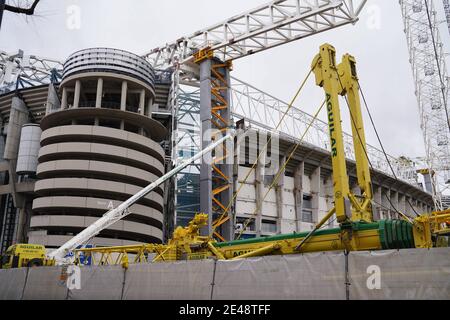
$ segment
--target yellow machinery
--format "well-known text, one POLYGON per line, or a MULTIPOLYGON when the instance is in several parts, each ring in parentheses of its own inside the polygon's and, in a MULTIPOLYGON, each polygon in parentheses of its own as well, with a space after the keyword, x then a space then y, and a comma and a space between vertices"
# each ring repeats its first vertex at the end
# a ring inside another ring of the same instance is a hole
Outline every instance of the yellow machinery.
POLYGON ((209 237, 199 236, 199 229, 207 224, 208 215, 198 214, 187 228, 176 228, 172 239, 165 245, 147 244, 123 247, 85 249, 77 250, 75 254, 76 261, 79 261, 80 252, 93 258, 94 264, 122 264, 128 266, 130 256, 134 256, 133 262, 168 261, 214 258, 219 259, 234 259, 271 254, 291 254, 322 251, 347 251, 416 248, 432 248, 434 237, 450 233, 450 211, 425 214, 413 220, 405 216, 400 220, 389 220, 373 221, 372 205, 373 195, 366 146, 355 59, 350 55, 344 55, 341 63, 336 65, 336 52, 333 46, 325 43, 311 65, 315 76, 317 85, 323 88, 325 92, 330 138, 333 173, 335 205, 311 232, 288 234, 269 237, 218 243, 209 237), (352 124, 353 140, 355 150, 358 184, 362 195, 355 195, 350 190, 346 166, 339 100, 339 95, 345 96, 349 105, 352 124), (319 229, 334 215, 341 227, 323 230, 319 229))
POLYGON ((46 252, 45 247, 41 245, 27 244, 17 244, 9 247, 6 252, 2 257, 0 265, 2 269, 18 268, 27 267, 32 267, 49 266, 54 265, 54 260, 50 260, 46 259, 46 252))

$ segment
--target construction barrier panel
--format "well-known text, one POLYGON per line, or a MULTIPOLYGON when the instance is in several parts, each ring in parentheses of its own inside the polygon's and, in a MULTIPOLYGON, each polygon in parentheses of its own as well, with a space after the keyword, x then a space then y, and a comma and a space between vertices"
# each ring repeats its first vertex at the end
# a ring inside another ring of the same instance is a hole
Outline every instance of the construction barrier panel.
POLYGON ((391 300, 406 299, 450 299, 450 248, 434 248, 430 249, 406 249, 395 251, 353 252, 349 254, 349 277, 350 281, 349 298, 360 300, 387 299, 391 300))
POLYGON ((80 289, 72 288, 74 289, 69 290, 68 297, 69 300, 121 300, 122 296, 122 291, 124 284, 124 277, 125 273, 122 266, 97 266, 93 267, 80 267, 80 289))
POLYGON ((337 253, 315 253, 300 255, 270 256, 232 261, 217 261, 211 260, 171 262, 130 265, 128 269, 116 266, 82 267, 76 270, 80 276, 62 277, 63 273, 68 275, 75 270, 68 270, 64 273, 61 267, 49 267, 0 270, 0 300, 41 299, 47 300, 64 299, 95 300, 103 299, 154 300, 169 300, 173 299, 192 300, 220 300, 224 299, 237 300, 257 300, 278 299, 282 300, 341 299, 359 300, 374 299, 443 299, 450 300, 450 248, 435 248, 430 250, 426 249, 410 249, 367 252, 337 253))
POLYGON ((214 266, 215 262, 212 260, 203 260, 201 261, 184 261, 169 263, 160 263, 133 265, 130 266, 125 275, 125 284, 123 296, 123 300, 138 300, 142 299, 155 300, 171 300, 175 299, 182 300, 207 300, 211 299, 211 284, 213 280, 214 266))
POLYGON ((24 294, 22 298, 24 300, 62 300, 67 299, 68 289, 65 281, 61 281, 62 267, 36 267, 28 269, 28 275, 25 287, 24 294))
POLYGON ((342 299, 346 299, 345 276, 345 263, 343 254, 323 253, 311 253, 313 254, 282 256, 271 256, 233 261, 218 261, 213 290, 213 299, 237 299, 242 300, 249 299, 262 300, 273 299, 277 300, 342 299))
POLYGON ((0 300, 21 300, 22 298, 24 288, 26 280, 28 269, 26 268, 19 269, 14 269, 0 270, 0 300))

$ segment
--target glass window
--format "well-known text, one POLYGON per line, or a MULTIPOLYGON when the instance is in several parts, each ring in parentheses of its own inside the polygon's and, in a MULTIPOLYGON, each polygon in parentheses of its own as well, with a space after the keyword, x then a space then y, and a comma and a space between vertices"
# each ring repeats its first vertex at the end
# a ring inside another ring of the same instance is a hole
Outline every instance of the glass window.
MULTIPOLYGON (((247 226, 244 231, 256 231, 255 223, 255 219, 254 218, 250 218, 250 221, 248 218, 244 217, 236 217, 236 226, 242 225, 244 228, 247 223, 247 226)), ((236 230, 239 232, 242 230, 236 230)))
POLYGON ((312 209, 312 196, 307 194, 304 194, 303 197, 303 208, 310 209, 312 209))
POLYGON ((262 232, 273 233, 277 233, 277 226, 276 221, 270 220, 262 220, 262 227, 261 225, 262 232))
POLYGON ((302 211, 302 220, 303 222, 312 223, 313 221, 312 214, 312 210, 308 209, 305 209, 305 207, 302 211))

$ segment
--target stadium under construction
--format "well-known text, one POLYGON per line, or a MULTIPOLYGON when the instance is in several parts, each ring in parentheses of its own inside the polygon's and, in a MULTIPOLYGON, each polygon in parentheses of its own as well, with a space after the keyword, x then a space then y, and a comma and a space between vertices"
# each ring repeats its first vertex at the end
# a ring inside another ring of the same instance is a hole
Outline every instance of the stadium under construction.
MULTIPOLYGON (((450 222, 444 195, 439 192, 441 164, 448 160, 448 145, 441 142, 450 137, 448 130, 439 135, 440 143, 424 133, 427 146, 446 148, 429 167, 420 167, 408 158, 391 156, 382 148, 365 144, 354 57, 346 54, 338 68, 335 46, 324 44, 314 60, 309 74, 326 93, 327 122, 232 76, 232 60, 349 24, 356 24, 366 1, 319 1, 319 5, 300 4, 300 0, 275 1, 142 55, 111 48, 81 48, 62 62, 32 55, 1 53, 0 112, 1 119, 0 160, 0 254, 5 255, 11 246, 22 244, 43 245, 47 254, 66 248, 82 250, 85 260, 104 271, 100 273, 83 268, 82 274, 92 282, 82 282, 84 294, 51 282, 62 272, 60 267, 51 266, 27 270, 1 270, 0 277, 9 283, 7 291, 0 288, 0 298, 27 299, 39 298, 58 299, 80 298, 155 299, 272 298, 256 292, 277 283, 285 288, 282 298, 366 299, 371 298, 449 298, 449 248, 431 249, 432 245, 447 246, 450 222), (416 288, 406 274, 386 280, 389 293, 367 291, 360 275, 367 263, 383 265, 395 274, 406 262, 437 273, 416 280, 416 288), (236 296, 233 292, 240 283, 246 283, 245 272, 237 276, 231 271, 243 270, 259 278, 272 268, 286 270, 302 284, 295 288, 275 272, 261 282, 254 280, 252 293, 243 289, 236 296), (341 94, 340 107, 350 106, 353 134, 341 132, 338 100, 341 94), (154 277, 179 279, 181 291, 175 293, 172 286, 145 278, 146 273, 154 277), (226 139, 214 151, 209 161, 194 157, 220 139, 226 139), (343 88, 336 85, 323 75, 332 70, 343 88), (94 289, 96 285, 115 287, 106 294, 94 289), (344 82, 347 62, 353 87, 344 82), (163 267, 157 261, 183 260, 163 267), (244 260, 220 264, 222 260, 239 257, 244 260), (186 253, 169 246, 188 246, 186 253), (54 289, 41 290, 41 280, 54 289), (433 288, 426 297, 426 284, 432 282, 433 288), (184 272, 192 273, 188 280, 178 277, 184 272), (94 262, 96 250, 101 254, 100 263, 94 262), (307 252, 335 251, 315 256, 307 252), (429 220, 420 220, 423 214, 433 214, 429 220), (404 280, 406 291, 400 290, 399 282, 404 280), (158 289, 148 292, 144 284, 158 289), (299 271, 294 266, 299 264, 306 267, 299 271), (349 294, 349 282, 355 285, 349 294), (430 225, 432 235, 425 230, 430 225), (291 256, 297 250, 303 254, 291 256), (150 191, 140 194, 148 186, 150 191)), ((427 8, 412 7, 412 1, 401 1, 405 24, 413 14, 421 16, 427 8)), ((438 118, 448 102, 443 96, 440 109, 431 107, 438 118)), ((79 264, 79 252, 75 252, 75 263, 79 264)))

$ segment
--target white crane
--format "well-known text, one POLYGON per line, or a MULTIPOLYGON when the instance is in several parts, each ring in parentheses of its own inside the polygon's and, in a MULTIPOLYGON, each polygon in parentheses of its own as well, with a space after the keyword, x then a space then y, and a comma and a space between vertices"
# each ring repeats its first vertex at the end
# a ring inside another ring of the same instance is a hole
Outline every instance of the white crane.
POLYGON ((418 103, 421 126, 426 150, 426 159, 423 172, 427 180, 432 182, 432 192, 437 210, 442 210, 441 192, 446 188, 445 184, 450 180, 450 124, 448 100, 449 86, 444 49, 441 39, 433 0, 400 0, 409 53, 415 82, 415 91, 418 103))
POLYGON ((67 254, 79 246, 87 242, 102 231, 125 217, 131 212, 127 211, 130 207, 157 187, 192 163, 199 159, 227 140, 233 138, 234 135, 230 133, 210 145, 191 158, 184 161, 179 165, 131 197, 116 208, 110 210, 101 218, 100 218, 77 235, 72 238, 59 248, 49 253, 48 257, 57 261, 62 261, 67 254))

